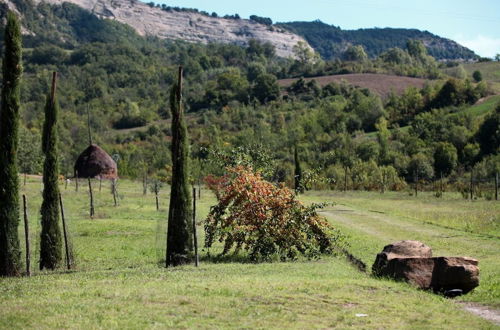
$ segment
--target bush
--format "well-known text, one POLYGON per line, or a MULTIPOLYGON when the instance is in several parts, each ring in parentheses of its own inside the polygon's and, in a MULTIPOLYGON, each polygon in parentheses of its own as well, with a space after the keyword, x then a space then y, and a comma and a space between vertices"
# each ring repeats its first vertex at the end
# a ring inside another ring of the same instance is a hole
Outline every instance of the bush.
POLYGON ((483 80, 482 75, 480 71, 476 70, 477 71, 474 71, 472 75, 473 79, 477 82, 481 82, 483 80))
POLYGON ((146 119, 143 118, 139 116, 124 116, 114 123, 113 124, 113 128, 118 129, 125 129, 139 127, 146 125, 147 123, 146 119))
POLYGON ((228 254, 233 248, 236 254, 242 249, 249 251, 251 261, 271 260, 273 256, 278 256, 281 260, 294 259, 300 254, 311 258, 316 257, 323 253, 332 253, 343 248, 345 238, 323 218, 317 214, 316 209, 323 205, 305 206, 295 199, 295 195, 290 189, 283 187, 278 187, 266 181, 249 167, 238 166, 234 168, 228 168, 227 184, 212 186, 217 188, 218 204, 212 207, 205 224, 205 230, 206 236, 205 247, 210 248, 216 240, 225 244, 221 255, 228 254))

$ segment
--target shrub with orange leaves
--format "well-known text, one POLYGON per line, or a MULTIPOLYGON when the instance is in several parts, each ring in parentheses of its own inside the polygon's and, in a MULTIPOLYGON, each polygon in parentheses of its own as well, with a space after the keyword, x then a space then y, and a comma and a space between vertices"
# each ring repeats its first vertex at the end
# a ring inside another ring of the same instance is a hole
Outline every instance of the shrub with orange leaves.
POLYGON ((294 259, 300 254, 310 257, 316 257, 323 253, 332 253, 336 251, 341 251, 345 244, 344 236, 330 225, 325 219, 317 214, 316 210, 324 206, 320 204, 305 206, 295 198, 294 192, 283 186, 279 187, 263 179, 259 173, 255 173, 250 167, 239 166, 227 169, 229 173, 224 179, 225 184, 212 186, 218 197, 218 204, 212 207, 205 224, 205 247, 210 248, 217 240, 223 243, 223 255, 233 251, 237 253, 242 249, 249 251, 250 259, 254 261, 269 260, 277 255, 281 260, 294 259))

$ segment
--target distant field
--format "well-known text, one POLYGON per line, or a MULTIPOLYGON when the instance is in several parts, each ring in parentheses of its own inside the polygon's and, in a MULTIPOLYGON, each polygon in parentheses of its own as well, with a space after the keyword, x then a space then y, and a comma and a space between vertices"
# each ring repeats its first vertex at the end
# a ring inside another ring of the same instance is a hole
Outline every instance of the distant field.
POLYGON ((481 100, 477 103, 476 104, 466 108, 464 110, 457 112, 460 113, 466 113, 471 115, 474 117, 479 117, 483 116, 492 111, 493 111, 500 102, 500 95, 494 95, 489 97, 488 97, 483 100, 481 100))
POLYGON ((463 65, 470 77, 472 77, 472 73, 477 70, 481 72, 484 81, 487 81, 494 91, 496 93, 500 93, 500 62, 495 62, 487 62, 469 63, 463 65))
MULTIPOLYGON (((367 73, 365 74, 352 74, 332 75, 308 78, 304 78, 306 81, 315 80, 322 86, 326 85, 333 82, 339 83, 343 81, 355 86, 369 89, 382 97, 387 97, 392 91, 398 94, 402 93, 409 87, 423 88, 427 80, 418 78, 381 74, 371 74, 367 73)), ((283 79, 278 81, 281 87, 285 87, 289 86, 298 79, 283 79)))

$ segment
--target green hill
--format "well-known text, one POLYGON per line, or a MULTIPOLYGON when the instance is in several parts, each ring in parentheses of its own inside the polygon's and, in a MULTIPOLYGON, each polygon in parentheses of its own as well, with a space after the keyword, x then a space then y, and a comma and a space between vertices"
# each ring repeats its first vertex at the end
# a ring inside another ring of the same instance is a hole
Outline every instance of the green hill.
POLYGON ((379 28, 350 30, 343 30, 339 27, 326 24, 320 21, 312 22, 299 22, 279 23, 285 28, 304 37, 321 55, 324 59, 340 58, 348 45, 362 45, 369 57, 376 57, 388 49, 393 47, 404 48, 408 39, 415 39, 422 40, 426 46, 430 55, 438 59, 476 59, 479 57, 472 51, 462 46, 451 40, 440 37, 429 32, 412 29, 379 28))

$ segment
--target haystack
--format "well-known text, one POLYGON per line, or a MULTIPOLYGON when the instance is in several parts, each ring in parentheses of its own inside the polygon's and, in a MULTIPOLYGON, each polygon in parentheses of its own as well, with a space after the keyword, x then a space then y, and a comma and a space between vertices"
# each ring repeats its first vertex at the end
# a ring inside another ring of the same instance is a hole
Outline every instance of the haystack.
POLYGON ((118 178, 116 162, 101 148, 94 144, 92 144, 81 153, 76 162, 74 167, 75 173, 75 177, 84 178, 91 178, 100 177, 103 179, 114 179, 118 178))

